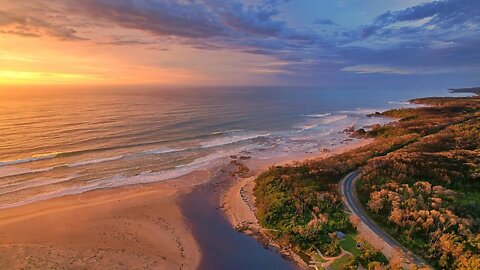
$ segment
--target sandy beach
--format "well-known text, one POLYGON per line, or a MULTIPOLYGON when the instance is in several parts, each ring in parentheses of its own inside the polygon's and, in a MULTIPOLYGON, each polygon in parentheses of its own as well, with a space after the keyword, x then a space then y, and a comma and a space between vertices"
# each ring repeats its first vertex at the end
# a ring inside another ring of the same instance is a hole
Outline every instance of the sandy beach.
POLYGON ((207 171, 200 171, 193 174, 169 181, 155 184, 94 191, 78 195, 69 196, 0 211, 0 269, 177 269, 195 269, 199 262, 201 255, 195 240, 186 224, 176 201, 179 194, 188 191, 195 181, 202 181, 210 177, 207 171))
MULTIPOLYGON (((92 191, 82 194, 63 197, 7 209, 0 209, 0 269, 40 269, 53 268, 88 269, 196 269, 201 259, 200 249, 178 204, 179 195, 191 193, 193 187, 212 180, 211 171, 203 170, 181 177, 158 183, 92 191)), ((219 203, 227 218, 234 228, 248 227, 251 235, 261 231, 254 213, 254 199, 252 195, 255 176, 267 169, 269 166, 285 164, 298 160, 321 158, 335 154, 366 144, 369 140, 359 140, 334 148, 328 152, 261 160, 255 159, 242 160, 241 164, 247 165, 250 171, 247 178, 226 176, 220 181, 225 183, 221 189, 219 203)), ((301 259, 294 254, 282 251, 301 265, 301 259)))
POLYGON ((199 0, 0 0, 0 270, 60 269, 261 270, 372 268, 385 267, 388 257, 398 257, 398 249, 439 269, 476 268, 480 263, 480 225, 479 163, 480 157, 480 46, 480 0, 380 1, 308 1, 271 0, 227 1, 199 0))

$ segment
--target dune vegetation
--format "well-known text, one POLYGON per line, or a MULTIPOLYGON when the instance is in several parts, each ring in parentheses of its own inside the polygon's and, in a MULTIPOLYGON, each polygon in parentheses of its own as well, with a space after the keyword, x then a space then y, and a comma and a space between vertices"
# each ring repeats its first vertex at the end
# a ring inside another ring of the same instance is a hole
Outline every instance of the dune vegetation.
MULTIPOLYGON (((355 230, 344 210, 338 187, 340 179, 351 171, 361 167, 362 176, 358 184, 360 198, 371 216, 399 241, 433 265, 443 269, 479 269, 480 265, 480 238, 479 234, 480 176, 480 97, 464 98, 426 98, 414 100, 410 102, 427 105, 414 108, 394 109, 375 116, 397 118, 395 122, 370 127, 362 136, 375 138, 374 143, 324 159, 300 162, 284 166, 272 167, 257 178, 255 190, 258 217, 261 224, 278 243, 299 253, 312 254, 318 250, 326 256, 338 255, 340 251, 339 241, 331 234, 337 231, 354 234, 355 230)), ((355 267, 360 264, 365 267, 379 263, 385 263, 377 253, 367 257, 362 251, 347 263, 344 268, 355 267)))

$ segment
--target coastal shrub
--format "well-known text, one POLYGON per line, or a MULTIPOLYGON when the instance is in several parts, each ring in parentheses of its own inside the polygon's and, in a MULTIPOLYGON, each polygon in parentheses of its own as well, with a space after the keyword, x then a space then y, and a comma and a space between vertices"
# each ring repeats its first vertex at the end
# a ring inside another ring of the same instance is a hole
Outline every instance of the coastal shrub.
MULTIPOLYGON (((376 139, 371 144, 327 158, 271 168, 257 178, 254 193, 256 197, 257 215, 262 226, 268 229, 268 233, 283 245, 291 247, 295 251, 307 254, 317 249, 323 252, 335 253, 336 247, 335 242, 330 236, 334 231, 355 232, 344 211, 338 189, 338 181, 350 171, 363 166, 361 180, 358 186, 360 198, 371 215, 400 241, 436 267, 444 269, 470 269, 471 263, 479 261, 480 247, 479 225, 480 185, 480 127, 480 98, 435 98, 412 100, 413 103, 423 103, 430 106, 386 111, 383 116, 394 117, 402 120, 384 125, 375 125, 366 135, 376 139)), ((372 262, 386 263, 386 258, 380 253, 367 249, 344 264, 345 269, 350 269, 359 264, 366 268, 373 266, 372 262)))
MULTIPOLYGON (((480 168, 480 135, 479 102, 478 98, 466 99, 454 99, 430 100, 431 103, 438 102, 437 107, 425 109, 410 109, 402 113, 400 109, 392 113, 394 115, 413 115, 416 111, 425 113, 415 119, 431 120, 443 128, 434 132, 429 131, 415 142, 397 151, 371 159, 362 169, 362 176, 358 188, 364 203, 371 216, 397 239, 435 267, 443 269, 477 269, 464 266, 465 262, 477 261, 480 250, 479 240, 480 220, 480 212, 477 207, 480 203, 480 178, 478 172, 480 168), (465 104, 460 105, 464 100, 465 104)), ((480 268, 479 263, 475 267, 480 268)))

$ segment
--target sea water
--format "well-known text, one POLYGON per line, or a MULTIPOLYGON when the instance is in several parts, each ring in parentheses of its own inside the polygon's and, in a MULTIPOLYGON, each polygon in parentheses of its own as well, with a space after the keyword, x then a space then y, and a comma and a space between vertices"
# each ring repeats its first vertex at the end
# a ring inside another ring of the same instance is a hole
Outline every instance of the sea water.
POLYGON ((159 181, 174 178, 196 170, 228 162, 229 155, 246 155, 261 158, 279 157, 299 153, 310 153, 342 144, 349 135, 341 131, 352 124, 357 128, 367 127, 384 120, 374 117, 370 118, 365 114, 395 107, 409 106, 408 99, 416 97, 449 94, 443 90, 413 90, 391 91, 387 89, 343 89, 287 87, 229 87, 174 89, 134 86, 120 89, 113 88, 40 91, 16 90, 0 91, 0 208, 6 208, 71 194, 76 194, 92 190, 159 181))

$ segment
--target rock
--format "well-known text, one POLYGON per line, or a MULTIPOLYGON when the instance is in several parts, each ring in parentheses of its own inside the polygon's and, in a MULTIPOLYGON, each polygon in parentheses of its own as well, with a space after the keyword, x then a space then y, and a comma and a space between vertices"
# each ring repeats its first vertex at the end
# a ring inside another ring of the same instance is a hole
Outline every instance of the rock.
POLYGON ((343 130, 345 132, 349 133, 354 132, 355 129, 353 125, 343 130))
POLYGON ((381 113, 377 111, 377 112, 369 114, 367 114, 367 117, 380 117, 383 115, 381 113))
POLYGON ((365 129, 361 128, 362 129, 359 129, 355 131, 351 134, 351 137, 363 137, 365 136, 367 132, 366 133, 365 129))

